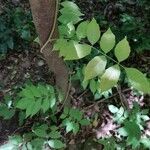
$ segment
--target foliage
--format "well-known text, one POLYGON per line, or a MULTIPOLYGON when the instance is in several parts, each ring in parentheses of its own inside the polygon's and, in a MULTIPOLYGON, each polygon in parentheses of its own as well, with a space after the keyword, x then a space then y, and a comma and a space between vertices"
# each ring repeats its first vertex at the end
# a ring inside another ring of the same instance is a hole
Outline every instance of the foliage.
MULTIPOLYGON (((121 39, 116 36, 111 28, 108 28, 103 34, 97 20, 93 18, 90 20, 83 20, 84 15, 76 4, 70 1, 62 1, 61 6, 59 19, 59 24, 60 38, 56 40, 54 50, 59 51, 59 55, 67 62, 71 69, 77 72, 72 79, 79 79, 81 82, 84 89, 89 88, 95 97, 96 100, 102 96, 108 98, 112 93, 112 88, 116 87, 119 82, 128 79, 129 83, 133 88, 145 93, 150 93, 150 84, 149 80, 143 73, 136 69, 123 66, 121 63, 127 59, 130 56, 131 50, 129 43, 126 36, 121 39), (122 79, 122 75, 126 75, 126 77, 122 79)), ((25 127, 31 121, 26 133, 21 133, 21 136, 15 135, 10 137, 7 143, 0 147, 0 150, 5 150, 21 149, 26 150, 57 149, 62 149, 66 148, 66 142, 63 137, 72 133, 75 135, 79 133, 83 127, 92 125, 90 119, 84 115, 84 112, 78 108, 70 108, 65 107, 63 111, 57 109, 62 101, 59 101, 59 93, 56 93, 57 90, 53 86, 40 83, 36 85, 30 84, 25 85, 18 94, 16 100, 12 102, 11 98, 5 98, 0 104, 0 116, 7 120, 12 118, 15 114, 19 114, 19 125, 25 127)), ((113 114, 113 119, 118 128, 116 129, 117 134, 112 137, 107 137, 98 140, 98 143, 102 144, 106 150, 112 149, 141 149, 139 148, 145 149, 150 147, 149 142, 150 144, 149 138, 143 136, 146 121, 150 119, 148 115, 148 110, 140 110, 139 104, 135 103, 133 108, 129 112, 122 107, 119 108, 113 105, 108 106, 109 111, 113 114)), ((25 26, 21 21, 23 13, 21 9, 16 9, 12 18, 16 31, 21 38, 27 40, 31 40, 32 38, 30 30, 32 25, 27 23, 26 18, 25 21, 25 26)), ((14 45, 14 39, 11 30, 7 32, 8 29, 4 22, 0 27, 5 37, 3 42, 5 45, 5 52, 9 48, 13 49, 14 45)), ((130 20, 131 18, 126 15, 122 17, 130 20)))
POLYGON ((7 53, 8 50, 19 49, 19 48, 23 40, 24 42, 24 46, 23 44, 22 47, 27 46, 25 43, 29 43, 30 41, 34 39, 33 33, 35 33, 34 28, 32 21, 31 14, 29 11, 26 11, 19 7, 15 8, 13 8, 10 4, 10 6, 8 5, 2 12, 0 20, 0 54, 4 54, 7 53))
POLYGON ((51 109, 55 106, 56 102, 55 92, 53 87, 49 85, 45 86, 39 84, 38 86, 30 85, 25 85, 27 86, 23 89, 22 90, 19 95, 20 95, 20 100, 17 102, 16 107, 23 110, 26 110, 26 117, 31 116, 31 117, 38 113, 40 111, 42 111, 44 114, 50 107, 51 109))
POLYGON ((81 110, 70 108, 71 109, 67 108, 64 108, 64 112, 63 113, 60 117, 62 120, 63 118, 62 125, 65 126, 66 126, 66 131, 67 133, 71 131, 73 131, 73 132, 75 135, 78 131, 79 133, 80 127, 81 126, 85 126, 90 124, 90 121, 87 119, 83 118, 83 112, 79 111, 81 110))
POLYGON ((30 83, 25 85, 18 94, 17 101, 12 103, 10 103, 10 99, 8 98, 9 100, 6 99, 0 106, 1 109, 0 114, 3 118, 4 119, 10 119, 15 113, 19 111, 19 125, 22 126, 30 119, 34 119, 35 117, 41 119, 41 121, 35 122, 33 124, 30 128, 31 132, 27 132, 22 135, 18 136, 11 136, 6 144, 0 147, 0 150, 3 149, 11 149, 9 150, 16 149, 33 149, 40 150, 44 147, 48 147, 56 149, 60 149, 65 147, 66 145, 63 141, 62 130, 65 125, 66 129, 66 133, 73 131, 74 135, 75 134, 80 131, 81 127, 85 126, 90 125, 90 121, 85 117, 83 112, 76 108, 65 108, 63 113, 62 113, 58 117, 57 112, 56 106, 57 108, 56 97, 59 96, 55 94, 55 88, 50 85, 46 85, 40 84, 34 85, 30 83), (7 103, 9 104, 7 107, 7 103), (25 110, 26 112, 23 111, 25 110))
POLYGON ((79 13, 79 8, 74 3, 69 1, 62 2, 62 7, 60 11, 62 15, 60 16, 59 20, 61 23, 59 27, 61 28, 60 33, 61 34, 60 38, 56 41, 54 49, 60 52, 60 56, 65 58, 63 60, 72 60, 85 59, 88 57, 92 58, 86 66, 85 64, 85 68, 83 72, 84 76, 84 82, 88 82, 92 79, 98 78, 100 82, 97 82, 96 87, 97 90, 102 92, 107 91, 116 86, 120 79, 121 73, 125 73, 122 70, 126 71, 127 76, 131 82, 132 87, 145 93, 150 93, 150 84, 147 78, 140 71, 136 71, 136 69, 128 68, 125 67, 120 63, 128 58, 130 54, 131 49, 127 40, 127 36, 117 43, 116 38, 110 28, 101 36, 100 26, 94 18, 90 21, 80 21, 82 20, 81 16, 84 14, 79 13), (72 17, 64 17, 68 9, 70 10, 72 17), (74 22, 74 14, 76 11, 77 18, 74 22), (68 29, 63 29, 62 26, 68 26, 68 29), (96 56, 92 56, 94 51, 96 52, 96 56), (116 58, 112 57, 114 54, 116 58), (64 18, 64 22, 61 18, 64 18), (71 34, 65 34, 69 32, 71 34), (144 89, 142 88, 146 85, 144 89), (134 76, 131 75, 134 74, 134 76), (76 28, 77 25, 77 30, 76 28))
POLYGON ((120 40, 124 38, 124 36, 127 36, 129 41, 130 41, 131 49, 135 52, 142 52, 149 51, 150 49, 150 39, 148 38, 149 32, 149 21, 150 1, 148 0, 135 0, 137 1, 129 0, 114 0, 112 4, 111 1, 107 0, 98 0, 94 3, 90 2, 86 4, 90 4, 88 6, 92 8, 92 10, 87 9, 81 6, 81 9, 85 11, 86 12, 86 16, 91 17, 89 13, 90 10, 90 12, 100 23, 103 29, 106 29, 106 27, 111 26, 111 27, 115 34, 117 38, 117 40, 120 40))
MULTIPOLYGON (((109 107, 108 107, 111 113, 113 113, 113 118, 116 123, 120 126, 118 130, 117 131, 119 136, 117 137, 115 138, 117 139, 121 142, 122 142, 126 139, 127 146, 129 146, 131 145, 133 149, 135 149, 143 146, 146 148, 148 148, 146 140, 147 141, 149 141, 149 138, 147 137, 142 137, 142 133, 144 130, 145 125, 147 125, 144 123, 150 119, 148 115, 148 110, 140 110, 140 108, 138 104, 136 103, 134 103, 134 107, 133 108, 130 112, 125 110, 123 107, 117 108, 117 107, 113 105, 109 105, 109 107), (123 141, 120 141, 121 137, 123 137, 122 140, 123 141), (145 144, 142 142, 145 141, 145 144)), ((106 144, 106 141, 105 142, 106 144)))

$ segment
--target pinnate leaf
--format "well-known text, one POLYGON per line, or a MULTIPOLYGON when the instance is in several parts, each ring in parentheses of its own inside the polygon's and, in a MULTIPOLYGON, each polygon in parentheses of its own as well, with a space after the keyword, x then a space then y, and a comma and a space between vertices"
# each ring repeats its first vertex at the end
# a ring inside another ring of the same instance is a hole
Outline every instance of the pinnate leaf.
POLYGON ((107 69, 103 75, 102 75, 100 84, 100 88, 101 92, 107 91, 117 84, 118 81, 120 76, 120 69, 118 65, 115 65, 107 69))
POLYGON ((115 51, 115 55, 117 58, 119 62, 123 61, 129 57, 131 49, 130 51, 130 47, 126 37, 124 39, 119 42, 116 46, 115 51))

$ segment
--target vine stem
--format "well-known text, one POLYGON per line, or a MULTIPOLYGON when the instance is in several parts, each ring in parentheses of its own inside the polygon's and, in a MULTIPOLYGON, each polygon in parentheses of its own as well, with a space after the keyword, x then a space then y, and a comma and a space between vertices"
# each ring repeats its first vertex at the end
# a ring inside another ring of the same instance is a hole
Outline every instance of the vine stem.
POLYGON ((52 41, 52 37, 54 33, 56 24, 57 22, 57 16, 59 8, 59 0, 56 0, 56 6, 55 11, 54 20, 51 31, 50 32, 49 36, 47 40, 41 48, 40 51, 42 54, 44 49, 48 44, 48 43, 52 41))

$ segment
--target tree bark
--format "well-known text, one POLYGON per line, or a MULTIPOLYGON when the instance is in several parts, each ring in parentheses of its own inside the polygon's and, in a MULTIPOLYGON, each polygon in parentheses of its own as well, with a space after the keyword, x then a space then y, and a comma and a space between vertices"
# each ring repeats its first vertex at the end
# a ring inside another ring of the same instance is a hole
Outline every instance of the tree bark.
MULTIPOLYGON (((41 46, 42 47, 48 39, 50 34, 53 27, 56 11, 56 0, 29 0, 30 2, 33 18, 36 29, 40 40, 41 46)), ((56 51, 52 51, 53 45, 55 43, 49 42, 45 48, 43 50, 43 54, 46 60, 50 70, 55 74, 56 83, 57 87, 58 87, 62 90, 66 97, 67 94, 68 88, 68 77, 69 79, 68 71, 64 62, 59 56, 57 52, 56 51)), ((58 37, 57 23, 55 26, 55 30, 52 36, 53 40, 54 39, 58 37)))

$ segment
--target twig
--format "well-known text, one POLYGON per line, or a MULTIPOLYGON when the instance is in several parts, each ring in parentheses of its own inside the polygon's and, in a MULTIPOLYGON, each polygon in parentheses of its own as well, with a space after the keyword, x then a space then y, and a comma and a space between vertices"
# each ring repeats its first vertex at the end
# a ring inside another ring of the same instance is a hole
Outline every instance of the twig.
POLYGON ((84 92, 79 95, 76 99, 79 99, 89 91, 87 90, 84 91, 84 92))
POLYGON ((120 99, 121 102, 123 106, 127 109, 129 109, 129 105, 123 93, 122 92, 120 85, 117 86, 117 91, 119 95, 120 99))
MULTIPOLYGON (((117 96, 119 93, 115 93, 115 94, 106 99, 107 98, 99 99, 98 102, 94 102, 93 104, 88 106, 83 109, 84 110, 86 110, 94 106, 107 101, 108 100, 113 98, 117 96)), ((132 90, 130 89, 126 89, 121 92, 126 92, 132 90)))

